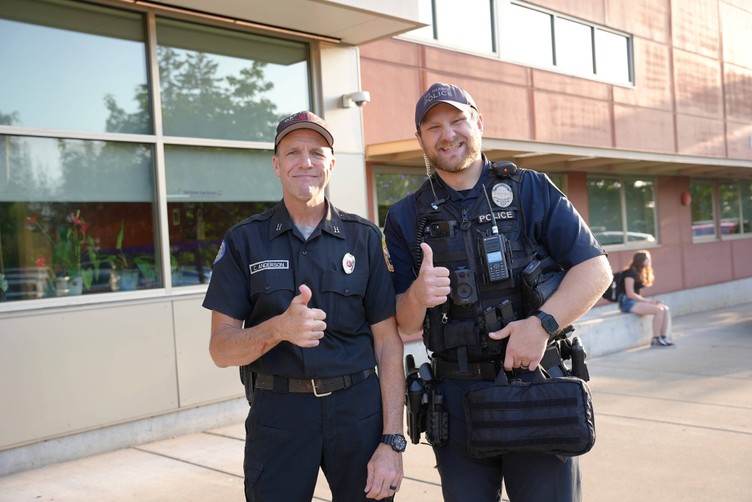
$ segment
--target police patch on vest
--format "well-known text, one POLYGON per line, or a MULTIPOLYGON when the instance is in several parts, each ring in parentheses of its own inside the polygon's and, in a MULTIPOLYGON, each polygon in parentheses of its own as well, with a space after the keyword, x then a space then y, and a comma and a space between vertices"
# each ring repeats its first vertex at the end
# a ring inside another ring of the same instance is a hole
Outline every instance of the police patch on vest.
POLYGON ((213 264, 215 264, 219 261, 221 260, 225 253, 226 248, 225 243, 223 239, 214 260, 213 264))
MULTIPOLYGON (((511 209, 510 210, 498 211, 494 211, 494 217, 497 221, 504 220, 513 220, 515 217, 515 211, 511 209)), ((478 224, 489 223, 493 222, 490 212, 481 215, 477 217, 478 224)))
POLYGON ((289 269, 289 260, 266 260, 250 264, 250 270, 251 274, 266 270, 275 269, 289 269))
POLYGON ((512 188, 508 184, 504 183, 497 183, 492 189, 491 195, 492 199, 497 206, 504 208, 509 206, 512 202, 514 198, 512 188))

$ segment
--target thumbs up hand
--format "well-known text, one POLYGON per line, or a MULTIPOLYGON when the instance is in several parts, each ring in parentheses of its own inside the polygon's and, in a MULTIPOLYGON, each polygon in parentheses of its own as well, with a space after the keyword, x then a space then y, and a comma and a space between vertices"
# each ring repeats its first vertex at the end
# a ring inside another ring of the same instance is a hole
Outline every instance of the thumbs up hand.
POLYGON ((323 337, 326 326, 325 320, 326 314, 323 310, 314 308, 309 308, 308 303, 312 296, 312 290, 304 284, 299 287, 300 294, 294 297, 288 308, 280 317, 280 324, 279 328, 282 333, 283 338, 300 347, 315 347, 323 337))
POLYGON ((434 267, 433 262, 433 252, 430 246, 426 243, 421 243, 421 249, 423 253, 423 260, 420 268, 418 277, 411 286, 414 290, 415 298, 423 305, 427 308, 435 307, 445 302, 451 290, 450 283, 449 270, 445 267, 434 267))

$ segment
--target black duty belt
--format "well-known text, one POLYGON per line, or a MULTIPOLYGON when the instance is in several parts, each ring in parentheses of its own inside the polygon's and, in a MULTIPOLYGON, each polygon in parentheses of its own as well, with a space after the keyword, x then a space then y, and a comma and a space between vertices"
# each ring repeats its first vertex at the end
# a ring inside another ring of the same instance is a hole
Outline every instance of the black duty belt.
POLYGON ((498 374, 503 362, 499 361, 467 362, 467 371, 463 371, 460 367, 459 363, 435 359, 432 362, 434 377, 441 378, 483 380, 494 380, 498 374))
POLYGON ((300 379, 261 374, 256 375, 255 389, 271 390, 275 392, 282 393, 288 392, 295 393, 311 393, 318 397, 327 396, 333 392, 349 388, 353 385, 363 382, 376 371, 372 368, 354 374, 328 378, 310 379, 300 379))

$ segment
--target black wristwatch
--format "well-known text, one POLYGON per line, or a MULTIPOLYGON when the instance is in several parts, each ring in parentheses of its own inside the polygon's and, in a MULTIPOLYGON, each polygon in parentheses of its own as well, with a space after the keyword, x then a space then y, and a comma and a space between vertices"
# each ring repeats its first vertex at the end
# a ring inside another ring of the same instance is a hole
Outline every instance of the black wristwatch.
POLYGON ((531 315, 539 318, 541 322, 543 328, 551 338, 559 331, 559 326, 556 320, 551 314, 544 312, 540 310, 534 310, 531 315))
POLYGON ((384 434, 381 438, 381 442, 385 444, 390 445, 394 451, 399 452, 404 452, 406 448, 407 444, 406 439, 402 434, 384 434))

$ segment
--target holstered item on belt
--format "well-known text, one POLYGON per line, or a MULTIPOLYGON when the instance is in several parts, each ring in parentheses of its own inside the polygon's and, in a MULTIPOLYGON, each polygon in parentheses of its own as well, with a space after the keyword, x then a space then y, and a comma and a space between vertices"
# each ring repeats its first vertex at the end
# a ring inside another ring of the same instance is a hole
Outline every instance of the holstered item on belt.
POLYGON ((333 392, 345 389, 364 381, 376 371, 372 368, 354 374, 328 378, 310 379, 297 379, 271 375, 257 374, 256 377, 255 388, 269 390, 280 393, 290 392, 293 393, 310 393, 320 397, 331 394, 333 392))
POLYGON ((593 447, 595 440, 594 415, 589 387, 583 380, 573 377, 546 378, 540 370, 529 374, 535 381, 508 380, 503 370, 495 382, 483 382, 472 386, 464 393, 464 406, 468 437, 467 447, 469 455, 475 458, 484 458, 509 453, 543 453, 564 456, 576 456, 586 453, 593 447))

